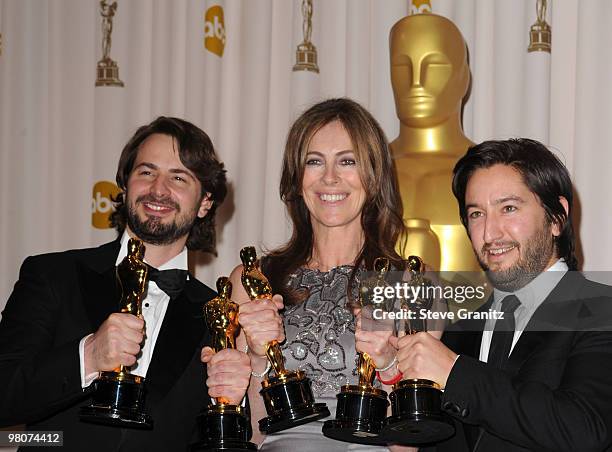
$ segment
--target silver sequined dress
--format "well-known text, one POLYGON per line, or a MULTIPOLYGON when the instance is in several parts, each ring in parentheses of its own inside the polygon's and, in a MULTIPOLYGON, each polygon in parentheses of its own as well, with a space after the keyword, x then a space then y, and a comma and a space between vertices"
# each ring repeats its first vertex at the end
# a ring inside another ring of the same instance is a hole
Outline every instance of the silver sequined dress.
MULTIPOLYGON (((285 308, 284 323, 286 340, 282 347, 287 369, 305 371, 311 382, 316 401, 326 403, 331 413, 330 419, 335 418, 336 404, 336 395, 344 384, 357 384, 354 316, 347 306, 347 288, 352 268, 351 266, 339 266, 327 272, 304 268, 300 269, 290 277, 289 284, 294 289, 307 289, 309 294, 303 303, 285 308)), ((341 442, 324 437, 321 431, 325 419, 266 436, 261 450, 282 452, 289 451, 335 452, 346 451, 388 451, 386 447, 377 447, 341 442)), ((358 272, 353 294, 358 284, 359 274, 358 272)))

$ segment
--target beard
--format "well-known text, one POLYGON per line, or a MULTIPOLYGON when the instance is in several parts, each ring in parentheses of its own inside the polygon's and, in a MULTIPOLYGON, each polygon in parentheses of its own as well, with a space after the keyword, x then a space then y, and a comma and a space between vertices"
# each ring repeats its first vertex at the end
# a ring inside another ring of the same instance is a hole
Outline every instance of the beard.
POLYGON ((518 242, 510 242, 502 244, 505 246, 516 246, 519 251, 519 259, 507 269, 503 270, 491 270, 482 259, 481 255, 487 252, 487 245, 483 246, 481 254, 476 254, 481 267, 486 273, 489 280, 494 287, 505 292, 513 292, 525 286, 545 270, 553 256, 555 249, 555 245, 551 229, 551 223, 544 219, 544 224, 530 237, 522 245, 518 242))
POLYGON ((157 199, 151 195, 144 195, 137 198, 134 203, 127 202, 127 223, 130 229, 135 235, 146 243, 154 245, 168 245, 189 234, 197 218, 197 209, 181 215, 181 209, 179 204, 169 198, 163 198, 157 199), (161 217, 151 216, 147 217, 144 221, 140 218, 136 210, 136 204, 145 202, 154 202, 174 208, 177 214, 174 220, 169 223, 163 223, 161 217))

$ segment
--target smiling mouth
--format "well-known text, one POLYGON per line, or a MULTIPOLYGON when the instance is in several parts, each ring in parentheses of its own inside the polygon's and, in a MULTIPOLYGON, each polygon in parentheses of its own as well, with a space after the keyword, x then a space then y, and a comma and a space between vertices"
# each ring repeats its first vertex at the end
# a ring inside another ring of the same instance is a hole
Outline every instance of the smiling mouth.
POLYGON ((512 250, 516 248, 516 245, 509 245, 509 246, 494 248, 488 248, 485 252, 486 254, 494 256, 500 256, 511 251, 512 250))
POLYGON ((325 202, 336 202, 341 201, 347 198, 348 194, 347 193, 337 194, 332 194, 320 193, 319 196, 320 199, 325 202))
POLYGON ((171 206, 153 203, 147 202, 143 202, 144 207, 147 209, 152 211, 161 213, 173 211, 171 210, 175 209, 171 206))

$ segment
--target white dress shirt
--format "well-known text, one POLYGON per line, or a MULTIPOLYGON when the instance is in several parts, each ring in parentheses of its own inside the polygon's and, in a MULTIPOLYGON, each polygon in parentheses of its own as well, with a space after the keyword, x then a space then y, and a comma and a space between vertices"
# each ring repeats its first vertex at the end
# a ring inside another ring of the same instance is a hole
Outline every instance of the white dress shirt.
MULTIPOLYGON (((494 289, 493 295, 494 299, 491 309, 501 312, 501 301, 508 295, 515 295, 521 303, 514 313, 516 327, 510 352, 512 351, 514 347, 535 311, 548 296, 561 280, 568 270, 568 266, 563 259, 560 259, 548 269, 539 275, 528 284, 522 288, 512 293, 494 289)), ((491 342, 496 319, 487 319, 483 333, 480 350, 479 360, 483 362, 487 362, 491 342)))
MULTIPOLYGON (((153 354, 154 349, 170 299, 168 295, 159 288, 155 282, 149 280, 147 292, 142 304, 142 311, 145 324, 145 336, 141 351, 137 357, 137 361, 130 369, 131 373, 137 375, 145 377, 153 354)), ((179 254, 162 265, 157 269, 162 270, 176 269, 187 270, 188 266, 188 261, 187 248, 184 248, 179 254)), ((84 356, 84 345, 85 341, 91 334, 81 340, 79 346, 80 370, 82 387, 87 388, 99 374, 98 372, 92 373, 85 375, 84 356)), ((130 236, 124 231, 121 241, 121 247, 116 262, 117 266, 127 255, 127 244, 130 236)))

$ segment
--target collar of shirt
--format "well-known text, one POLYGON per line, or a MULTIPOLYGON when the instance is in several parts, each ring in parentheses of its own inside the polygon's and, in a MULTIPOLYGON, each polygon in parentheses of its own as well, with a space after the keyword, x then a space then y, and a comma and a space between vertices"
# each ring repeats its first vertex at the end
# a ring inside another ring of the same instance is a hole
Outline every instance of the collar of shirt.
POLYGON ((568 266, 563 259, 558 259, 552 266, 532 280, 530 283, 515 292, 504 292, 495 288, 493 293, 494 301, 492 307, 493 310, 501 311, 501 301, 507 296, 513 294, 520 300, 521 304, 515 313, 517 330, 523 330, 531 317, 535 311, 542 303, 557 285, 568 270, 568 266))
MULTIPOLYGON (((188 270, 188 254, 187 249, 185 246, 180 253, 165 263, 158 267, 158 270, 166 270, 173 269, 188 270)), ((126 257, 127 253, 127 244, 130 237, 126 230, 121 237, 121 244, 119 253, 116 262, 116 266, 126 257)))

